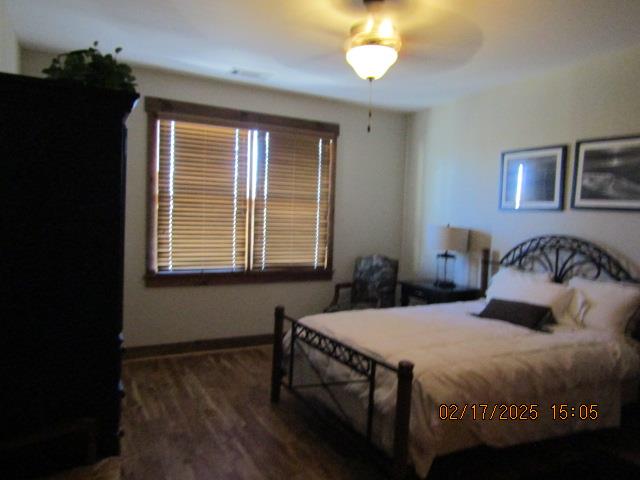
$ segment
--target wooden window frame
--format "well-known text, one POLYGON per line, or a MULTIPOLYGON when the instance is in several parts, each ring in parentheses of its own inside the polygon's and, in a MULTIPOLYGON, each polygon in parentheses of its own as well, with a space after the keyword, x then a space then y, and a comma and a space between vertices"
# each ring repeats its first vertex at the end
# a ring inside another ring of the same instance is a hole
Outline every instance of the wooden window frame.
POLYGON ((145 110, 147 114, 147 233, 147 248, 145 281, 147 286, 178 286, 300 281, 331 280, 333 273, 333 246, 335 199, 335 182, 337 154, 337 138, 339 134, 339 125, 335 124, 240 110, 191 103, 152 97, 145 97, 145 110), (262 271, 249 270, 241 271, 186 271, 172 272, 158 271, 157 266, 158 183, 156 141, 158 120, 167 119, 251 129, 285 130, 289 131, 325 134, 333 139, 332 161, 329 177, 329 201, 327 243, 327 259, 326 268, 298 267, 273 268, 262 271))

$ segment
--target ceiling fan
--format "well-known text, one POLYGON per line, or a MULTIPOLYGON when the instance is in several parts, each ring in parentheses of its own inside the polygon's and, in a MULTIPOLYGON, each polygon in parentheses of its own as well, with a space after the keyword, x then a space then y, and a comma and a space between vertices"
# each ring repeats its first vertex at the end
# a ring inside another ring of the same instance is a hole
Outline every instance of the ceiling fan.
POLYGON ((338 63, 346 62, 363 79, 380 79, 396 61, 403 64, 402 71, 407 72, 418 67, 422 72, 435 73, 455 68, 467 62, 474 54, 482 43, 482 31, 463 15, 451 0, 307 0, 303 2, 294 2, 287 12, 293 26, 302 18, 306 34, 313 39, 309 53, 292 64, 297 68, 302 64, 311 69, 335 68, 338 63))
MULTIPOLYGON (((314 31, 321 32, 334 46, 346 42, 342 56, 359 77, 369 81, 369 108, 371 112, 372 81, 382 78, 398 59, 412 60, 403 69, 406 73, 408 68, 421 68, 423 72, 438 72, 457 67, 470 59, 482 43, 482 33, 477 26, 451 7, 449 0, 314 0, 314 4, 320 7, 307 19, 315 25, 314 31)), ((340 50, 334 50, 332 54, 320 54, 316 59, 332 58, 336 60, 340 50)), ((371 113, 367 130, 371 131, 371 113)))

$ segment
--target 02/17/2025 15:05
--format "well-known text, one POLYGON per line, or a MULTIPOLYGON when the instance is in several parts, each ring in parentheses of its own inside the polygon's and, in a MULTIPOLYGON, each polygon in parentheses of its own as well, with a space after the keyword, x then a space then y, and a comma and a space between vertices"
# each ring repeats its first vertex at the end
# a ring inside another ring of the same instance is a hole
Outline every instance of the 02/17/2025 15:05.
POLYGON ((567 420, 571 419, 590 420, 597 420, 599 415, 598 408, 598 404, 588 404, 587 403, 574 406, 566 404, 553 404, 551 407, 552 413, 554 420, 567 420))
MULTIPOLYGON (((453 403, 451 404, 440 404, 439 409, 439 416, 441 420, 462 420, 466 419, 473 420, 538 420, 540 416, 540 405, 536 404, 461 404, 453 403)), ((551 404, 550 409, 553 420, 563 421, 572 419, 579 420, 597 420, 599 416, 598 404, 585 403, 574 406, 567 404, 551 404)))

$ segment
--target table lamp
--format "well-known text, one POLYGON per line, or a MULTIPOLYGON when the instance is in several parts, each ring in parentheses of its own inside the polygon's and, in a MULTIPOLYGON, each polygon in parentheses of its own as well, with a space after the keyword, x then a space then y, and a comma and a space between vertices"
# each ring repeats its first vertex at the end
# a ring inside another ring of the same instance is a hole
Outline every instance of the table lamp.
POLYGON ((466 252, 468 248, 469 230, 447 226, 430 225, 428 229, 427 240, 428 247, 432 250, 439 251, 436 258, 436 280, 434 285, 440 288, 452 289, 456 286, 454 282, 448 278, 448 274, 453 269, 453 265, 448 265, 448 263, 454 263, 456 256, 450 251, 462 252, 466 252))

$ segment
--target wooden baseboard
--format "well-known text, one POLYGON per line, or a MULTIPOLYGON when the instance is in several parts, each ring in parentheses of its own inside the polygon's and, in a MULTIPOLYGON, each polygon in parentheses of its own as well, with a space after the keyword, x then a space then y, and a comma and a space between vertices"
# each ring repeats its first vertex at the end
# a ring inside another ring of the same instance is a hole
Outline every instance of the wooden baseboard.
POLYGON ((273 334, 258 335, 212 339, 156 345, 143 346, 126 348, 123 355, 123 360, 128 360, 169 355, 184 354, 196 352, 225 349, 267 345, 273 343, 273 334))

